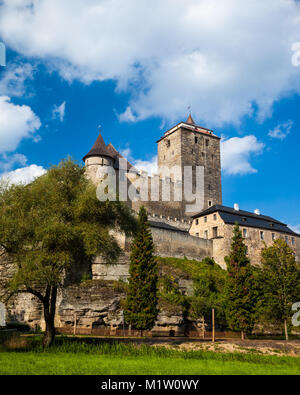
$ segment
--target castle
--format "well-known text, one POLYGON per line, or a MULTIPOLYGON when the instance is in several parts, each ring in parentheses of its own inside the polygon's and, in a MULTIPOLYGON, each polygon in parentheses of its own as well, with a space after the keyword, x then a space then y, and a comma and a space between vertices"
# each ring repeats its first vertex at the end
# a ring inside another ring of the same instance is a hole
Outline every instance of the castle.
MULTIPOLYGON (((263 215, 257 210, 253 213, 241 210, 237 204, 233 208, 222 206, 221 162, 220 155, 220 138, 210 130, 196 125, 190 114, 186 122, 181 122, 166 132, 158 142, 158 174, 150 177, 137 169, 122 156, 111 144, 106 145, 100 133, 91 150, 83 157, 87 178, 97 185, 97 193, 100 198, 109 185, 109 179, 115 180, 118 193, 136 213, 143 204, 147 209, 154 243, 156 256, 194 259, 199 261, 207 257, 214 258, 217 263, 225 269, 224 258, 229 252, 234 224, 239 223, 252 264, 260 264, 260 251, 265 245, 271 245, 276 238, 283 238, 292 248, 297 259, 300 255, 300 236, 291 230, 287 225, 268 216, 263 215)), ((109 266, 101 256, 97 256, 92 266, 92 281, 73 285, 61 290, 57 302, 56 327, 61 331, 72 332, 74 327, 81 334, 113 334, 123 323, 121 301, 125 296, 125 291, 121 288, 122 281, 127 281, 129 274, 129 260, 131 240, 122 234, 118 234, 117 239, 124 253, 115 264, 109 266)), ((28 324, 33 328, 39 326, 43 329, 42 306, 34 296, 29 294, 20 294, 11 299, 7 308, 9 321, 28 324)), ((174 307, 162 306, 155 328, 182 333, 184 322, 182 310, 174 312, 174 307)), ((189 295, 193 292, 193 280, 179 276, 178 284, 184 294, 189 295)), ((10 277, 10 266, 0 258, 0 280, 10 277)))
POLYGON ((300 257, 300 236, 291 230, 288 226, 273 218, 263 215, 257 210, 253 213, 239 209, 237 203, 234 208, 222 206, 221 158, 220 153, 220 139, 212 130, 198 126, 190 114, 186 122, 181 122, 167 131, 157 142, 158 146, 158 174, 149 177, 136 169, 110 144, 106 146, 100 133, 91 151, 83 158, 85 164, 87 177, 97 185, 101 184, 107 173, 105 169, 109 167, 116 169, 116 178, 126 180, 126 192, 135 184, 140 193, 131 200, 126 194, 126 200, 133 210, 137 212, 141 204, 147 208, 158 254, 163 256, 188 257, 199 260, 207 256, 213 257, 219 265, 225 268, 224 257, 229 253, 234 223, 238 223, 242 229, 249 256, 253 264, 260 264, 260 252, 266 242, 268 246, 278 237, 284 238, 294 251, 296 258, 300 257), (123 160, 126 165, 124 170, 119 163, 123 160), (170 194, 164 198, 164 188, 170 194))

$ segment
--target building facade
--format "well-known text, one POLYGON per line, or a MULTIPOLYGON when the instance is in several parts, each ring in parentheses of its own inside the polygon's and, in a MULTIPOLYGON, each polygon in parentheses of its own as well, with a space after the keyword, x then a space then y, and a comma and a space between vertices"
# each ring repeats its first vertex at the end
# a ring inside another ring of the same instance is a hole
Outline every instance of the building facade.
POLYGON ((289 246, 293 249, 297 260, 300 258, 300 235, 294 232, 285 224, 270 217, 262 215, 257 210, 253 213, 239 209, 238 204, 233 208, 227 207, 220 205, 216 205, 194 216, 190 231, 191 235, 209 240, 213 242, 213 256, 216 262, 226 270, 226 264, 223 258, 229 254, 233 233, 233 229, 236 223, 238 224, 242 233, 249 257, 253 265, 259 265, 261 260, 261 250, 266 246, 272 245, 275 240, 280 238, 286 241, 289 246))

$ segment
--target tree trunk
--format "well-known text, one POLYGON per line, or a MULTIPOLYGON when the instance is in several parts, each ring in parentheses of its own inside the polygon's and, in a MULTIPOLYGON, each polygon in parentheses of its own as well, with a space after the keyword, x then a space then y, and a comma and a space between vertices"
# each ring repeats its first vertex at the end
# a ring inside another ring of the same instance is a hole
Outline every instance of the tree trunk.
POLYGON ((50 347, 53 343, 55 336, 55 313, 56 307, 57 289, 56 287, 52 287, 52 289, 47 291, 45 299, 43 305, 44 303, 44 318, 46 326, 46 327, 43 339, 43 347, 46 348, 50 347))
POLYGON ((245 336, 244 331, 241 331, 241 339, 242 341, 245 340, 245 336))
POLYGON ((287 320, 285 318, 284 322, 284 326, 285 334, 286 341, 290 340, 289 339, 288 334, 287 324, 287 320))

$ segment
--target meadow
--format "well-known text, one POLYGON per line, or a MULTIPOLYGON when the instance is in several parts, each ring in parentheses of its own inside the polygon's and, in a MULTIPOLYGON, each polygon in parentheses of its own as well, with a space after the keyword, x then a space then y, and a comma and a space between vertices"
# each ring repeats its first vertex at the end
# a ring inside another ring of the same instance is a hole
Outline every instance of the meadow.
POLYGON ((236 353, 224 353, 200 351, 191 351, 185 352, 177 350, 172 350, 161 347, 156 348, 146 345, 138 345, 133 343, 125 344, 115 341, 102 341, 98 339, 91 339, 85 340, 68 338, 58 338, 52 348, 48 350, 42 350, 39 338, 21 340, 20 344, 12 348, 10 344, 0 346, 0 375, 37 375, 41 374, 50 375, 169 375, 270 375, 300 375, 300 358, 276 356, 266 356, 253 353, 248 354, 236 353))

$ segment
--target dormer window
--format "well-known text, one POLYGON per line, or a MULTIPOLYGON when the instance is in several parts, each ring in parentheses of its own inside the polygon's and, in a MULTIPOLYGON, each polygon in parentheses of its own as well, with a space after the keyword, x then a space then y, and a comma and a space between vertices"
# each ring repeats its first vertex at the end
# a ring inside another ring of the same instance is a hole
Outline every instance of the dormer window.
POLYGON ((243 222, 247 222, 247 218, 245 217, 243 217, 242 220, 243 222))

